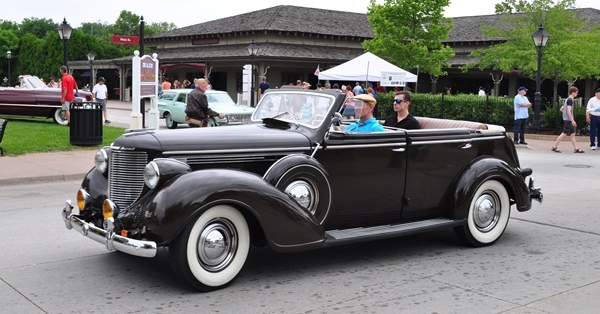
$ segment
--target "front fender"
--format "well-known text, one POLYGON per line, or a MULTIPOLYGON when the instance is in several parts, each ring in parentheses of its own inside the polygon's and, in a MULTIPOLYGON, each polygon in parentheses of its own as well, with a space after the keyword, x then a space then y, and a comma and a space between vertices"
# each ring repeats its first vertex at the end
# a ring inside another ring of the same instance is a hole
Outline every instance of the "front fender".
POLYGON ((208 209, 218 204, 229 204, 239 209, 248 219, 250 214, 261 226, 267 241, 275 251, 293 251, 305 249, 306 246, 319 247, 324 240, 324 231, 312 215, 298 205, 291 197, 272 186, 255 174, 236 170, 218 169, 210 169, 184 174, 168 182, 155 192, 155 196, 150 200, 147 207, 151 217, 148 222, 147 237, 154 240, 160 245, 168 244, 182 231, 184 227, 208 209))
POLYGON ((454 209, 448 213, 448 218, 459 219, 463 219, 468 216, 469 208, 472 197, 477 189, 484 181, 492 179, 498 181, 504 185, 511 199, 515 201, 517 210, 520 211, 528 211, 531 207, 531 201, 529 197, 528 187, 525 184, 523 176, 519 173, 517 169, 513 168, 507 163, 499 159, 493 158, 483 158, 478 160, 465 169, 456 183, 454 193, 454 209))
POLYGON ((86 175, 81 184, 81 188, 85 189, 89 193, 92 198, 92 207, 98 209, 102 208, 102 204, 104 200, 108 197, 108 181, 105 175, 101 174, 94 166, 86 175))

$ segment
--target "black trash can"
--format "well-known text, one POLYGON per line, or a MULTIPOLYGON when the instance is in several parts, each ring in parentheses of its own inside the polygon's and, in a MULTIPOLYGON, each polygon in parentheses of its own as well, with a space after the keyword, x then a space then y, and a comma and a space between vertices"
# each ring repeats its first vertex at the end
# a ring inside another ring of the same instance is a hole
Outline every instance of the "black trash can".
POLYGON ((102 108, 101 103, 95 102, 79 102, 70 104, 70 143, 73 145, 98 145, 102 143, 103 139, 103 131, 102 108))

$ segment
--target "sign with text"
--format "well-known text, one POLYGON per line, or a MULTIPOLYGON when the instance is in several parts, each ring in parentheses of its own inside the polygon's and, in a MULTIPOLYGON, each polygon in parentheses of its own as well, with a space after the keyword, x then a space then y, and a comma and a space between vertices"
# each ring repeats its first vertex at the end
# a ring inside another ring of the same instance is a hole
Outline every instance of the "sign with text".
POLYGON ((140 97, 155 96, 156 94, 157 79, 156 75, 157 69, 157 62, 147 55, 140 58, 140 76, 141 90, 140 97))
POLYGON ((132 36, 116 35, 112 35, 111 40, 111 42, 116 44, 131 45, 138 45, 139 43, 139 36, 132 36))
POLYGON ((405 84, 406 72, 383 72, 382 70, 381 74, 381 78, 380 83, 381 86, 401 86, 401 87, 405 86, 405 84))
POLYGON ((158 56, 155 52, 152 56, 144 55, 140 57, 140 53, 136 50, 132 59, 132 110, 130 124, 130 129, 139 129, 145 127, 144 123, 147 116, 148 128, 154 129, 158 129, 159 115, 157 104, 158 79, 159 63, 158 56), (144 102, 143 98, 149 98, 151 102, 151 107, 147 114, 144 114, 145 110, 140 109, 144 102))

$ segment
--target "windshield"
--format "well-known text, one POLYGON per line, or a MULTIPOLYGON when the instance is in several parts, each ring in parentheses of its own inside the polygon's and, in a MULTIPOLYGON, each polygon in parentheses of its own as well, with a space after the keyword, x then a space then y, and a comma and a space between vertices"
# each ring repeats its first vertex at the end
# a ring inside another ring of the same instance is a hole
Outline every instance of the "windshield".
POLYGON ((254 121, 260 121, 265 118, 273 118, 284 121, 301 124, 313 128, 319 127, 333 104, 335 99, 333 95, 310 93, 285 91, 283 92, 271 92, 266 94, 262 97, 253 114, 251 120, 254 121))
POLYGON ((157 97, 159 98, 157 99, 172 100, 173 100, 176 94, 178 94, 175 92, 165 91, 157 97))
POLYGON ((31 77, 24 77, 21 82, 21 88, 29 88, 33 89, 38 88, 47 88, 47 87, 38 77, 34 76, 29 76, 31 77))
POLYGON ((209 105, 210 104, 220 103, 225 104, 235 105, 235 103, 227 93, 212 93, 208 92, 206 94, 209 105))

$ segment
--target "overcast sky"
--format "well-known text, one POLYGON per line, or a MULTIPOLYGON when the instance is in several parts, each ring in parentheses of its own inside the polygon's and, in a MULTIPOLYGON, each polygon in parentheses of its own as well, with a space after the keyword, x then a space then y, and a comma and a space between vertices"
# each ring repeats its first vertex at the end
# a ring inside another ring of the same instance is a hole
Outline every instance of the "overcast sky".
MULTIPOLYGON (((26 1, 10 0, 0 0, 0 19, 13 21, 19 23, 25 18, 48 18, 59 24, 65 18, 72 27, 78 27, 81 23, 98 21, 103 22, 114 23, 122 10, 126 10, 138 15, 143 16, 146 23, 165 22, 173 22, 179 27, 187 26, 221 18, 263 9, 279 5, 294 5, 306 7, 363 13, 367 12, 369 0, 305 0, 301 1, 279 0, 239 1, 194 1, 134 0, 109 0, 93 1, 71 0, 30 0, 26 1)), ((451 4, 446 10, 446 17, 482 15, 494 14, 494 5, 502 0, 451 0, 451 4)), ((600 9, 600 0, 577 0, 577 7, 584 8, 590 7, 600 9)))

